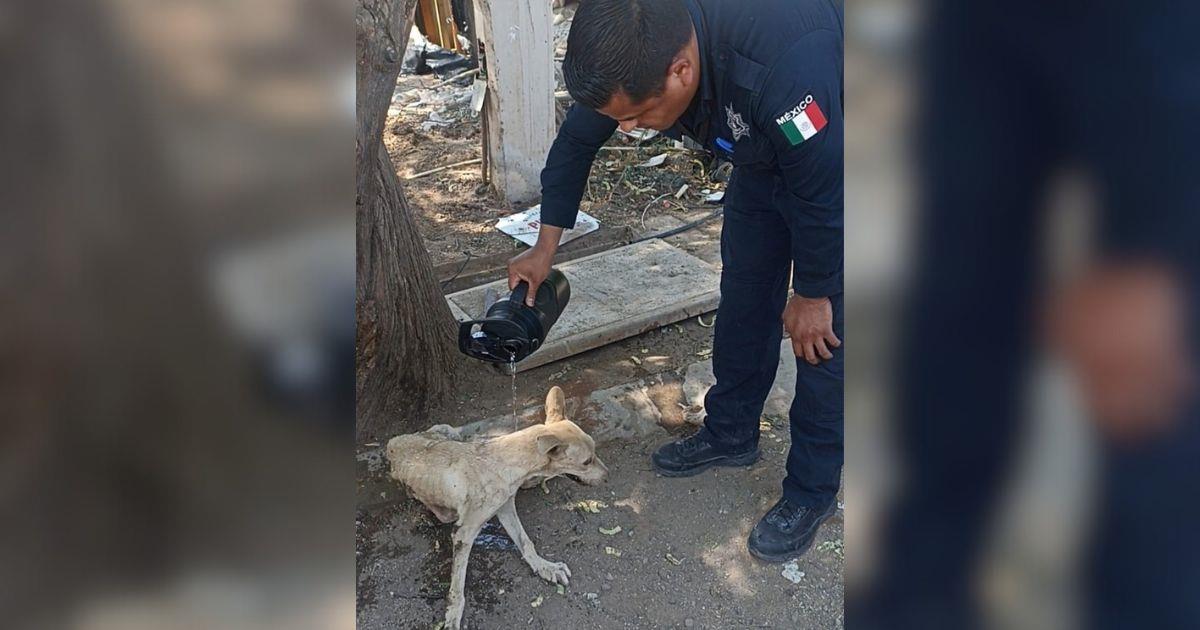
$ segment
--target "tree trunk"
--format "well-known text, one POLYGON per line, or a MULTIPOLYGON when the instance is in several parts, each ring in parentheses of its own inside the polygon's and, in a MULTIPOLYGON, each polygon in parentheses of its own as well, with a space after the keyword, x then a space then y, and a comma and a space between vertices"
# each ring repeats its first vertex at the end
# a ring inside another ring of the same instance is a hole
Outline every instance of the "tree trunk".
POLYGON ((356 146, 357 277, 356 302, 358 325, 356 347, 358 437, 362 439, 422 428, 429 407, 441 399, 450 388, 457 363, 454 320, 433 274, 431 262, 383 144, 382 133, 412 23, 415 0, 360 0, 357 9, 357 123, 356 146))

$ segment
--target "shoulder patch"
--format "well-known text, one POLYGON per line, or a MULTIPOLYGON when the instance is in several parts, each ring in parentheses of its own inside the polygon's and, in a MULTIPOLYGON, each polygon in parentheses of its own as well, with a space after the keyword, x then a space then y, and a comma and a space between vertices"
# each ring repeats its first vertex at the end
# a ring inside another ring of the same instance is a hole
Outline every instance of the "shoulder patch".
POLYGON ((779 117, 775 121, 792 146, 798 145, 813 137, 826 127, 827 119, 812 95, 810 93, 797 105, 779 117))

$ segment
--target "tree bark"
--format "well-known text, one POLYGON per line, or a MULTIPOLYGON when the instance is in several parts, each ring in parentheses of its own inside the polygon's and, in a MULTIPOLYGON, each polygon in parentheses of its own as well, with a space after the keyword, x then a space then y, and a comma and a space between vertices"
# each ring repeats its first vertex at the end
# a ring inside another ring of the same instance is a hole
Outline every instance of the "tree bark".
POLYGON ((433 274, 432 265, 391 162, 382 143, 382 132, 412 23, 416 0, 360 0, 357 9, 357 117, 356 150, 357 273, 356 304, 358 324, 356 346, 358 438, 363 439, 421 428, 429 408, 444 397, 452 383, 457 364, 454 320, 433 274))

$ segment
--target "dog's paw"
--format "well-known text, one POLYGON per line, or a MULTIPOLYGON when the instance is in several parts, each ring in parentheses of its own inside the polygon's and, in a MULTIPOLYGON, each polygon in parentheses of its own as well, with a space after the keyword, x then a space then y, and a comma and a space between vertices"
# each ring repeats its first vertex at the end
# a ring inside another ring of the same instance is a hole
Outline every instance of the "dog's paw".
POLYGON ((541 577, 550 583, 557 584, 568 585, 571 574, 570 570, 565 563, 548 561, 544 561, 535 568, 535 572, 541 577))

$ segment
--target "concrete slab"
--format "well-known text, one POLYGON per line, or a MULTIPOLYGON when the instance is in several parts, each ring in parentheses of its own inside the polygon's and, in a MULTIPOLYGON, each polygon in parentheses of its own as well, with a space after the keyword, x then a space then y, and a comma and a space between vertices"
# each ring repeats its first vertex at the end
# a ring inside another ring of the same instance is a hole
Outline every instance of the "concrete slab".
MULTIPOLYGON (((714 310, 719 302, 719 271, 711 265, 659 239, 655 239, 603 252, 558 265, 570 282, 572 295, 568 307, 553 328, 542 348, 517 365, 517 372, 529 369, 714 310)), ((507 293, 507 280, 491 283, 446 296, 452 312, 461 322, 482 314, 484 292, 491 288, 503 295, 507 293)))

